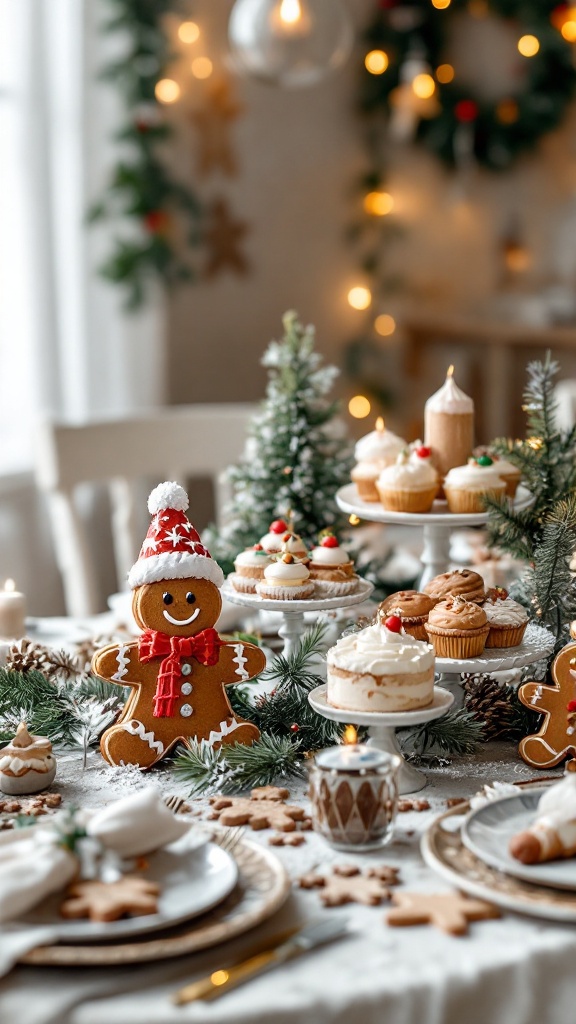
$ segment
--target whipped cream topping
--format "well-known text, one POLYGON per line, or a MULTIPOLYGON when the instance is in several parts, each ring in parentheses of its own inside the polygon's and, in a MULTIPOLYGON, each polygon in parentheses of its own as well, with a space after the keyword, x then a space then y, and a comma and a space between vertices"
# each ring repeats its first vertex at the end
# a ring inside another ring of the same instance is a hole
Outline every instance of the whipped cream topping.
POLYGON ((271 553, 277 553, 281 551, 284 533, 278 533, 270 532, 259 539, 259 542, 265 551, 271 553))
POLYGON ((319 546, 313 548, 310 553, 310 557, 312 562, 318 565, 324 565, 328 566, 348 564, 351 560, 349 554, 341 547, 329 547, 319 546))
POLYGON ((256 551, 253 549, 248 549, 238 554, 235 560, 235 565, 246 567, 259 567, 263 568, 270 563, 269 552, 263 551, 256 551))
POLYGON ((490 624, 506 626, 506 625, 515 626, 523 625, 528 619, 528 614, 525 608, 517 602, 510 598, 503 600, 486 600, 482 607, 490 624))
POLYGON ((380 462, 383 467, 393 461, 396 457, 406 446, 406 442, 388 429, 372 431, 358 440, 355 447, 355 457, 357 462, 380 462))
POLYGON ((349 671, 361 673, 368 672, 376 676, 401 672, 412 673, 420 673, 434 666, 434 650, 431 644, 414 639, 403 631, 396 633, 379 624, 375 624, 359 632, 342 637, 327 653, 327 664, 349 671))
POLYGON ((565 776, 546 791, 539 800, 537 816, 533 827, 539 828, 552 828, 557 831, 561 839, 567 846, 576 841, 576 772, 567 772, 565 776))
POLYGON ((298 562, 287 563, 281 560, 273 562, 266 568, 264 574, 267 581, 274 584, 295 586, 309 579, 310 575, 308 568, 302 563, 298 562))
POLYGON ((505 490, 505 485, 498 473, 495 464, 488 466, 480 466, 476 461, 472 460, 466 465, 453 468, 448 473, 444 482, 444 487, 464 488, 468 490, 488 491, 492 490, 501 491, 505 490))
POLYGON ((305 544, 300 536, 294 533, 290 533, 282 535, 281 551, 293 554, 307 554, 308 552, 305 544))
POLYGON ((427 489, 437 485, 438 476, 436 471, 429 460, 414 456, 409 458, 403 453, 398 456, 395 464, 383 469, 378 480, 378 485, 384 488, 389 487, 399 487, 405 489, 427 489))
POLYGON ((445 382, 439 390, 428 399, 425 406, 425 410, 433 412, 453 414, 474 412, 474 405, 473 400, 462 391, 455 383, 453 376, 447 376, 445 382))

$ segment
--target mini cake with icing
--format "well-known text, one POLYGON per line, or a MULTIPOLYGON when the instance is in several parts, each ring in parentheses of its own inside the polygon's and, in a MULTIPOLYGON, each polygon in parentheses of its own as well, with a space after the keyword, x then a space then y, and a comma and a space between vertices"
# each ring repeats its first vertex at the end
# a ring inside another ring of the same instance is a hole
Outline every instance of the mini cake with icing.
POLYGON ((281 550, 284 536, 288 531, 288 526, 284 520, 279 519, 273 521, 270 526, 268 533, 261 537, 259 543, 265 552, 271 554, 278 554, 281 550))
POLYGON ((386 620, 341 638, 327 653, 327 699, 330 704, 344 710, 381 713, 410 711, 430 705, 433 699, 434 683, 434 650, 430 644, 415 639, 403 631, 401 620, 396 616, 390 616, 386 620))
POLYGON ((458 596, 481 605, 486 598, 484 580, 480 574, 470 569, 459 569, 438 575, 431 580, 424 586, 424 591, 436 604, 450 596, 458 596))
POLYGON ((357 488, 359 496, 362 500, 378 502, 379 498, 376 482, 382 470, 387 466, 393 464, 400 453, 406 446, 406 441, 384 428, 384 421, 379 417, 375 430, 359 439, 355 447, 355 455, 356 463, 351 472, 351 477, 357 488))
POLYGON ((52 744, 48 738, 30 734, 25 722, 21 722, 12 741, 0 751, 0 790, 6 794, 20 795, 36 793, 50 786, 56 774, 56 761, 52 749, 52 744))
POLYGON ((490 628, 486 644, 487 648, 505 648, 518 646, 522 643, 528 620, 528 613, 524 607, 509 597, 505 588, 497 587, 488 591, 487 598, 483 606, 490 628))
POLYGON ((506 492, 506 484, 499 474, 491 457, 487 455, 469 459, 466 465, 453 468, 448 473, 443 484, 444 490, 448 504, 449 512, 463 514, 484 512, 486 508, 485 501, 487 497, 502 497, 506 492))
POLYGON ((310 576, 314 583, 316 597, 336 597, 352 593, 356 590, 359 579, 354 570, 354 564, 346 550, 341 547, 335 535, 329 532, 323 536, 319 545, 311 549, 309 566, 310 576))
POLYGON ((543 793, 538 803, 536 818, 529 828, 513 837, 510 842, 509 851, 514 858, 525 864, 532 864, 573 857, 576 855, 576 770, 576 761, 568 761, 566 775, 543 793))
POLYGON ((304 542, 300 536, 289 529, 282 537, 282 543, 280 553, 288 553, 292 555, 300 561, 308 562, 309 558, 309 552, 304 542))
POLYGON ((257 584, 256 591, 262 598, 277 600, 302 600, 312 598, 314 590, 314 584, 310 577, 310 572, 305 563, 299 561, 291 554, 286 552, 270 563, 264 571, 264 579, 257 584))
POLYGON ((509 497, 514 498, 521 479, 521 471, 517 466, 505 458, 494 453, 490 448, 484 447, 479 447, 474 450, 473 454, 475 458, 487 455, 492 459, 495 470, 506 485, 506 492, 509 497))
POLYGON ((235 571, 230 577, 230 582, 237 591, 245 593, 256 593, 256 584, 264 578, 264 570, 272 561, 271 555, 263 549, 262 545, 258 544, 239 553, 234 562, 235 571))
POLYGON ((419 640, 428 640, 427 635, 424 627, 429 614, 435 603, 427 594, 412 590, 405 590, 394 593, 379 604, 378 611, 378 617, 381 623, 391 615, 398 616, 406 633, 419 640))
POLYGON ((389 466, 382 470, 376 484, 381 503, 386 510, 401 512, 424 513, 430 511, 439 489, 439 477, 431 461, 431 449, 421 446, 411 453, 404 451, 399 454, 394 465, 389 466))
POLYGON ((462 659, 478 657, 484 649, 489 630, 487 616, 479 605, 458 596, 452 596, 436 605, 431 611, 425 627, 429 639, 433 645, 437 657, 462 659))

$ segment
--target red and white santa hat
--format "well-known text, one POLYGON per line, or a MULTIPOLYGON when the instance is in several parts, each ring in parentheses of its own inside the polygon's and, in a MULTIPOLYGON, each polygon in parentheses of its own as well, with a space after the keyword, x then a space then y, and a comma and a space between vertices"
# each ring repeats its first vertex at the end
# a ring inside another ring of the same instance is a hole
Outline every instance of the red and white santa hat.
POLYGON ((142 585, 165 580, 195 578, 209 580, 219 587, 224 583, 224 575, 222 569, 212 558, 201 542, 199 535, 184 513, 189 504, 188 496, 182 487, 175 482, 165 482, 158 485, 151 493, 148 500, 148 509, 153 517, 137 561, 128 572, 128 583, 133 589, 142 585))

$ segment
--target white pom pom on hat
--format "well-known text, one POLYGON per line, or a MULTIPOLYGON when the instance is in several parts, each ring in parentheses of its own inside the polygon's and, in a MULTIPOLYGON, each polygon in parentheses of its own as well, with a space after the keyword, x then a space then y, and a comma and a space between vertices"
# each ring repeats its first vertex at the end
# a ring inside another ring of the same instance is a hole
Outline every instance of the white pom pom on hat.
POLYGON ((175 482, 166 481, 156 486, 149 495, 148 502, 148 511, 153 515, 162 509, 172 509, 180 511, 187 511, 189 504, 188 495, 182 486, 175 482))

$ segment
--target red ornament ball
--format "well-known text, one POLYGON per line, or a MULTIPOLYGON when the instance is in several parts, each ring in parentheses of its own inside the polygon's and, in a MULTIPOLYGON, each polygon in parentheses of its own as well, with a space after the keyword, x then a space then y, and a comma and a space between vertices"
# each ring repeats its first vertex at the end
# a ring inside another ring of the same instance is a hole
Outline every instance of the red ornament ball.
POLYGON ((400 616, 392 615, 387 618, 384 623, 385 627, 392 632, 397 633, 401 633, 402 629, 402 622, 400 616))
POLYGON ((295 733, 299 732, 300 728, 298 724, 297 723, 293 723, 290 727, 290 731, 294 733, 295 733))
POLYGON ((415 453, 418 457, 423 458, 429 458, 431 455, 431 448, 427 446, 421 446, 416 449, 415 453))
POLYGON ((321 546, 327 548, 335 548, 339 546, 337 538, 334 535, 330 534, 324 537, 321 542, 321 546))
POLYGON ((477 118, 479 111, 478 105, 475 101, 466 99, 460 101, 455 105, 454 112, 457 120, 463 123, 469 123, 473 121, 477 118))
POLYGON ((282 520, 276 520, 271 523, 270 528, 270 533, 280 534, 286 532, 288 528, 286 523, 282 520))

